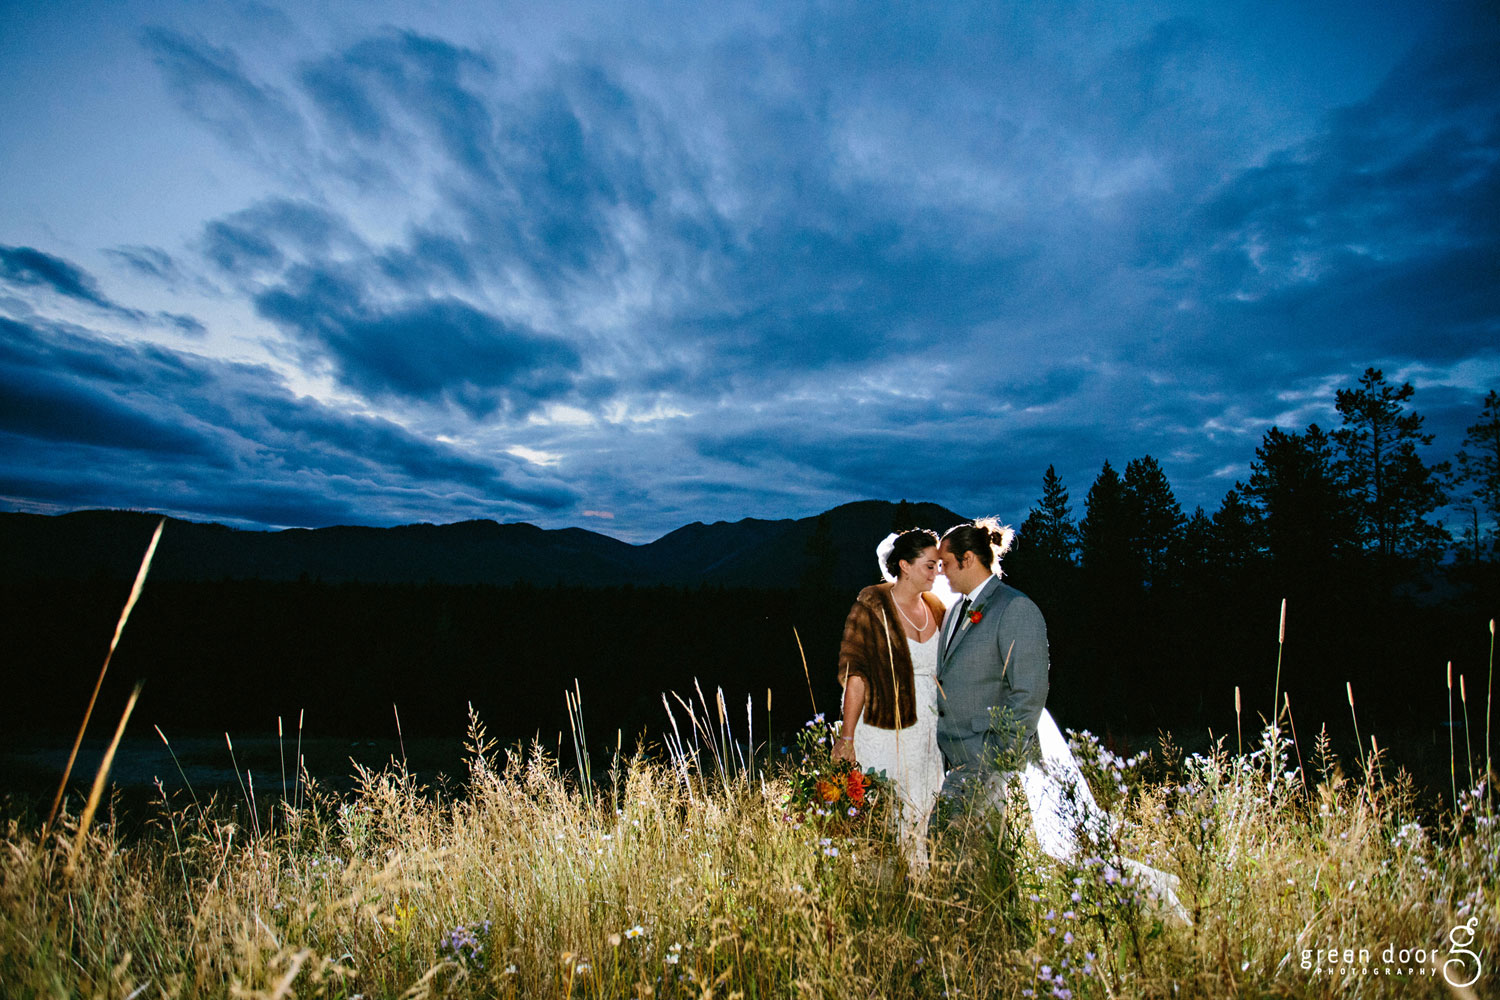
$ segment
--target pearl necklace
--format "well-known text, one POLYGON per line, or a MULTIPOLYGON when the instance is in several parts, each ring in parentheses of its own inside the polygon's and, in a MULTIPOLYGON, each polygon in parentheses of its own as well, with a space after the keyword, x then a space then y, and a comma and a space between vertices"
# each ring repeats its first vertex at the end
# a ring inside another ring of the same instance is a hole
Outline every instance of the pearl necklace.
POLYGON ((923 625, 919 626, 908 617, 893 594, 891 599, 904 620, 915 630, 919 637, 932 622, 932 618, 930 610, 922 599, 919 593, 919 601, 925 613, 925 620, 923 625))

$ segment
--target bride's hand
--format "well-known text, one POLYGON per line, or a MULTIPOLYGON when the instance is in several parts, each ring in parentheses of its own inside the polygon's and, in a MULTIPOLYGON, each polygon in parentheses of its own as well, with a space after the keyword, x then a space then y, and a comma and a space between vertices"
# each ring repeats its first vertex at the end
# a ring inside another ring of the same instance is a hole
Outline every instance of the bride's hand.
POLYGON ((841 736, 835 740, 831 758, 836 761, 846 760, 852 763, 857 763, 855 755, 853 738, 841 736))

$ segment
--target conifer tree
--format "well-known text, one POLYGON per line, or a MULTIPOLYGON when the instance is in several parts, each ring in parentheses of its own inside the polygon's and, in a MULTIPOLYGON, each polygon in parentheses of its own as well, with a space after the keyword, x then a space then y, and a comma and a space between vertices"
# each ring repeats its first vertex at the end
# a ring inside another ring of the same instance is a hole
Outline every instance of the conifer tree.
POLYGON ((1043 477, 1043 494, 1038 504, 1031 508, 1019 531, 1021 547, 1018 551, 1025 551, 1029 561, 1042 565, 1073 565, 1078 548, 1078 529, 1071 516, 1069 493, 1052 465, 1049 465, 1043 477))
POLYGON ((1367 368, 1355 389, 1340 389, 1335 402, 1344 426, 1332 434, 1341 452, 1337 468, 1344 486, 1351 498, 1361 541, 1385 563, 1400 557, 1433 563, 1450 537, 1442 525, 1427 518, 1447 501, 1444 487, 1450 472, 1449 462, 1428 466, 1417 453, 1417 447, 1430 445, 1434 436, 1421 432, 1423 418, 1407 409, 1414 391, 1409 382, 1397 387, 1390 385, 1379 369, 1367 368))
POLYGON ((903 497, 893 510, 891 530, 895 532, 903 532, 918 526, 916 521, 915 506, 903 497))
POLYGON ((1472 544, 1477 558, 1480 547, 1480 529, 1477 523, 1482 516, 1488 521, 1491 538, 1495 538, 1500 531, 1500 394, 1491 389, 1486 396, 1479 420, 1467 428, 1462 450, 1458 454, 1460 479, 1469 489, 1469 495, 1475 508, 1472 544))
POLYGON ((1263 550, 1256 512, 1244 499, 1238 489, 1230 489, 1212 518, 1212 543, 1209 556, 1222 574, 1231 576, 1254 564, 1263 550))
POLYGON ((1181 566, 1185 576, 1199 578, 1209 576, 1215 571, 1217 562, 1216 556, 1217 546, 1216 529, 1213 521, 1200 504, 1187 520, 1183 528, 1180 548, 1181 566))
POLYGON ((1149 455, 1128 462, 1123 482, 1123 487, 1130 525, 1129 538, 1143 583, 1148 587, 1158 586, 1171 581, 1180 567, 1180 550, 1186 519, 1163 470, 1154 458, 1149 455))
POLYGON ((1140 578, 1132 547, 1129 513, 1124 484, 1119 475, 1106 459, 1085 500, 1085 516, 1080 526, 1080 551, 1082 566, 1095 585, 1108 589, 1123 586, 1139 586, 1140 578))
POLYGON ((1274 426, 1265 434, 1252 465, 1249 480, 1235 487, 1252 509, 1267 551, 1284 577, 1301 578, 1326 572, 1353 544, 1354 524, 1338 475, 1332 441, 1315 423, 1302 434, 1287 433, 1274 426))

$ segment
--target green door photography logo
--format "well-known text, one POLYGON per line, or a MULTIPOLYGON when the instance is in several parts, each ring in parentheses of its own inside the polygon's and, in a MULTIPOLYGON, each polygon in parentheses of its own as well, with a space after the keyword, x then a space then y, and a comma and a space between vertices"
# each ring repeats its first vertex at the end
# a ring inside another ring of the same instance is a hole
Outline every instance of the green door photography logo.
POLYGON ((1448 984, 1457 989, 1466 989, 1478 983, 1483 971, 1481 957, 1472 947, 1477 936, 1479 921, 1477 916, 1454 926, 1448 931, 1448 948, 1445 954, 1440 946, 1399 947, 1392 943, 1377 951, 1367 947, 1333 947, 1302 950, 1300 967, 1314 976, 1325 976, 1341 979, 1369 976, 1395 976, 1416 977, 1433 976, 1439 973, 1448 984))
POLYGON ((1472 986, 1479 980, 1482 968, 1479 956, 1468 947, 1473 944, 1477 931, 1478 917, 1472 917, 1468 922, 1454 926, 1449 932, 1450 956, 1443 964, 1442 969, 1445 980, 1454 987, 1465 988, 1472 986), (1472 973, 1468 972, 1472 964, 1472 973))

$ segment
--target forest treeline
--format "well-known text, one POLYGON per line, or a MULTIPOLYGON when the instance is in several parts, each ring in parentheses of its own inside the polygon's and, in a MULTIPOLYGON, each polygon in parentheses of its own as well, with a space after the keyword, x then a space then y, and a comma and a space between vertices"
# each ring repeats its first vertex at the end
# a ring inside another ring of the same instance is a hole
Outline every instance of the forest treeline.
POLYGON ((1078 509, 1054 468, 1046 469, 1040 499, 1024 519, 1006 566, 1009 578, 1046 610, 1053 647, 1055 694, 1093 724, 1171 725, 1195 718, 1233 729, 1233 688, 1239 687, 1249 722, 1270 712, 1278 651, 1284 654, 1281 690, 1289 694, 1294 718, 1353 729, 1349 695, 1369 722, 1427 731, 1447 723, 1448 661, 1455 663, 1453 702, 1462 726, 1461 693, 1480 722, 1486 706, 1491 636, 1487 623, 1497 612, 1497 524, 1500 520, 1500 396, 1491 390, 1453 460, 1428 461, 1422 453, 1433 442, 1412 406, 1413 386, 1392 384, 1373 367, 1335 398, 1340 427, 1266 431, 1246 479, 1230 489, 1216 511, 1183 512, 1159 463, 1149 455, 1128 461, 1122 472, 1106 461, 1078 509), (1459 511, 1462 527, 1454 534, 1438 517, 1459 511), (1281 600, 1288 607, 1285 646, 1279 649, 1281 600))

